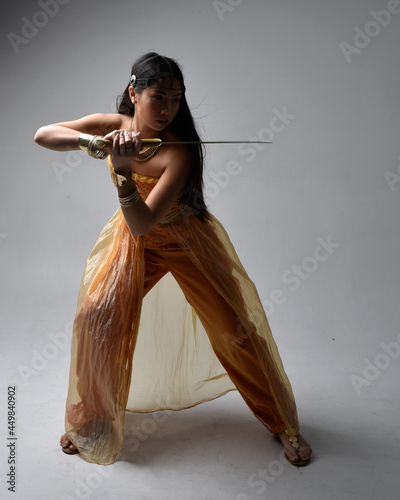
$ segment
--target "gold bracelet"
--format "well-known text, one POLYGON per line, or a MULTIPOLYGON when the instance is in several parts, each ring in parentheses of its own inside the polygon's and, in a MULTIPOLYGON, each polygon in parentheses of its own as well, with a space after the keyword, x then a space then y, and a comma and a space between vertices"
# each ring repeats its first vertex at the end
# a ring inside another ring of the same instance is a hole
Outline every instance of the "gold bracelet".
POLYGON ((100 149, 100 148, 104 146, 104 139, 100 136, 93 136, 91 140, 89 142, 87 149, 88 154, 94 158, 99 159, 104 159, 109 153, 100 149))
POLYGON ((93 139, 93 135, 92 135, 81 133, 79 136, 78 141, 78 145, 80 149, 87 152, 88 151, 88 147, 91 139, 93 139))
POLYGON ((104 159, 109 153, 100 149, 108 145, 108 141, 104 140, 102 136, 95 136, 87 134, 81 133, 78 138, 78 146, 81 150, 85 151, 94 158, 99 159, 104 159))
POLYGON ((121 207, 122 207, 126 208, 135 205, 141 198, 141 196, 139 191, 136 187, 133 193, 130 195, 126 197, 122 198, 118 197, 121 207))

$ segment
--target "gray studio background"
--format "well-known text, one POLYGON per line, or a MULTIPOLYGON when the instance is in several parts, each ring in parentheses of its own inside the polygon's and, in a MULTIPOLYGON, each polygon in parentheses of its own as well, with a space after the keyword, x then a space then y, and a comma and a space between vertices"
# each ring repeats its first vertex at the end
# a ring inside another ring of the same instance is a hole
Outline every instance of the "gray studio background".
MULTIPOLYGON (((1 293, 1 463, 7 471, 6 387, 17 384, 18 491, 9 498, 75 498, 202 499, 368 498, 397 499, 398 486, 400 331, 399 293, 400 123, 399 77, 400 3, 394 0, 322 0, 130 1, 1 1, 1 208, 0 225, 1 293), (207 148, 205 190, 210 209, 225 226, 244 265, 257 286, 297 398, 302 429, 315 448, 315 462, 300 474, 296 468, 275 464, 281 448, 265 437, 265 432, 235 393, 198 408, 170 416, 135 453, 105 469, 62 454, 56 445, 61 434, 69 364, 69 335, 85 261, 98 235, 119 205, 106 162, 95 161, 82 152, 58 153, 40 148, 32 141, 36 130, 42 125, 115 109, 115 100, 129 81, 131 63, 150 49, 177 59, 184 69, 188 100, 204 140, 273 140, 273 145, 261 148, 220 145, 207 148), (268 470, 269 480, 259 470, 268 470)), ((8 492, 4 474, 0 488, 2 499, 8 492)))

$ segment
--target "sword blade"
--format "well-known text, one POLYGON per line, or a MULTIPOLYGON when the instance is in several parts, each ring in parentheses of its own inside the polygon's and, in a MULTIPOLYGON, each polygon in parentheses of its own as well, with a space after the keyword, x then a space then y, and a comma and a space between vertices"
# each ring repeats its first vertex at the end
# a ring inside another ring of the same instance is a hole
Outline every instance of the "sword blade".
MULTIPOLYGON (((158 138, 142 138, 142 144, 147 147, 162 145, 177 145, 210 144, 272 144, 272 142, 264 141, 165 141, 165 142, 158 138)), ((102 147, 106 149, 112 149, 112 141, 103 139, 102 138, 103 144, 99 144, 99 147, 102 147)))
MULTIPOLYGON (((247 144, 245 143, 251 144, 255 143, 260 144, 272 144, 272 142, 262 141, 166 141, 162 141, 162 145, 174 145, 195 144, 247 144)), ((146 139, 142 139, 142 142, 145 144, 146 139)))

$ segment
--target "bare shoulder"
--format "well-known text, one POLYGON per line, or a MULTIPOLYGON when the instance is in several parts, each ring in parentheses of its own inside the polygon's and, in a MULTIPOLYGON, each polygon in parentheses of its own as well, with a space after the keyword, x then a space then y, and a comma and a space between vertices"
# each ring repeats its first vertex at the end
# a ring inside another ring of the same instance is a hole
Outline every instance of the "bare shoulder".
MULTIPOLYGON (((165 162, 166 170, 168 169, 170 172, 175 171, 179 171, 181 174, 186 172, 188 174, 191 168, 191 159, 192 157, 190 147, 185 145, 165 145, 165 162)), ((164 142, 174 142, 182 140, 170 131, 165 131, 163 139, 164 142)))
MULTIPOLYGON (((177 145, 165 145, 166 150, 169 154, 167 159, 171 160, 175 159, 175 162, 179 161, 180 162, 190 162, 191 154, 191 150, 190 146, 182 144, 177 145)), ((183 140, 181 138, 170 131, 166 130, 164 134, 163 141, 167 143, 168 142, 179 142, 183 140)))

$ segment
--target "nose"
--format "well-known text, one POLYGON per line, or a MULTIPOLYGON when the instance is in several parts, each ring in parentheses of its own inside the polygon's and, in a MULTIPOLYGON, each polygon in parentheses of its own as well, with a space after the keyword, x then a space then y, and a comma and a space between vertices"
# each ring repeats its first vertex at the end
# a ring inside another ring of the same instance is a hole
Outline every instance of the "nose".
POLYGON ((166 115, 164 116, 169 116, 171 112, 171 107, 170 103, 165 103, 162 110, 161 109, 161 114, 166 115))

